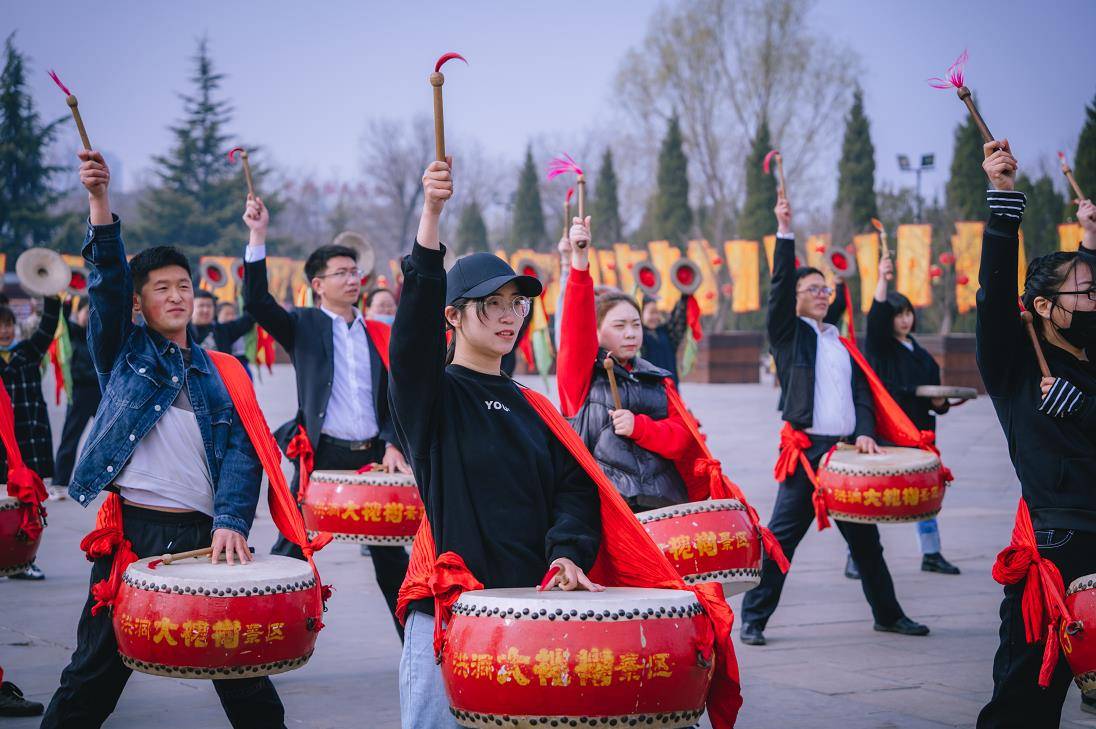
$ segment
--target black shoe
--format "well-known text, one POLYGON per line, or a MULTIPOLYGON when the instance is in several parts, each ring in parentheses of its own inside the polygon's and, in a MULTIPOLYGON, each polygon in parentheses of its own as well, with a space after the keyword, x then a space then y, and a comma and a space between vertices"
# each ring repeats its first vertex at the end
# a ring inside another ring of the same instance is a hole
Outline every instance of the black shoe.
POLYGON ((1081 710, 1086 713, 1092 714, 1096 714, 1096 697, 1091 698, 1082 694, 1081 710))
POLYGON ((874 631, 895 633, 910 636, 923 636, 928 635, 930 631, 928 626, 918 623, 906 617, 902 617, 894 623, 890 625, 883 625, 876 623, 874 626, 874 631))
POLYGON ((740 632, 740 640, 744 645, 761 646, 766 645, 766 640, 763 634, 763 629, 756 624, 744 623, 740 632))
POLYGON ((24 572, 11 575, 9 575, 9 579, 16 580, 24 580, 37 581, 44 580, 45 578, 44 572, 33 562, 24 572))
POLYGON ((3 682, 0 686, 0 717, 25 717, 42 715, 45 706, 41 703, 28 701, 24 698, 20 689, 10 682, 3 682))
POLYGON ((844 574, 847 579, 858 581, 862 579, 857 566, 850 553, 847 558, 844 574))
POLYGON ((960 574, 960 569, 946 560, 940 552, 923 555, 923 558, 921 567, 922 571, 952 575, 956 575, 960 574))

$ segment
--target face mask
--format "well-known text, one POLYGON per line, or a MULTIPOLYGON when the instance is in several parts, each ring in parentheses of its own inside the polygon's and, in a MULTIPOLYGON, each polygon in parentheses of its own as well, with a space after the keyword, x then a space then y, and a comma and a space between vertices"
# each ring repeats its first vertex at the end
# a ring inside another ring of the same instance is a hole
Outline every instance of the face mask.
POLYGON ((1080 349, 1096 349, 1096 311, 1083 311, 1074 310, 1069 328, 1058 328, 1060 333, 1064 339, 1072 345, 1080 349))
POLYGON ((372 319, 386 324, 390 326, 392 325, 394 321, 395 315, 383 314, 379 314, 369 317, 372 319))

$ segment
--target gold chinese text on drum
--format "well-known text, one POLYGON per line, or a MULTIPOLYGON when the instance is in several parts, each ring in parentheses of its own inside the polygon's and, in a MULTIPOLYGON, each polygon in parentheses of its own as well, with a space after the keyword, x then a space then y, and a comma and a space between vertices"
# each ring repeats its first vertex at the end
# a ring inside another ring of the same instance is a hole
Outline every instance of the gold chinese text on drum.
POLYGON ((113 626, 123 664, 135 670, 156 675, 184 678, 236 678, 274 674, 304 666, 314 649, 324 605, 309 563, 286 557, 258 554, 248 565, 211 564, 208 558, 192 559, 150 567, 158 558, 141 559, 126 568, 113 611, 113 626))
POLYGON ((896 523, 921 521, 936 515, 941 509, 945 488, 940 460, 933 452, 919 449, 899 447, 885 447, 881 454, 862 454, 851 448, 839 448, 823 460, 818 476, 819 487, 823 490, 829 515, 839 520, 867 523, 896 523))
POLYGON ((332 533, 334 540, 372 545, 401 546, 410 545, 425 511, 414 478, 408 475, 375 471, 360 473, 350 470, 313 471, 302 506, 302 511, 306 527, 313 536, 319 532, 332 533))
POLYGON ((915 391, 916 396, 924 398, 937 398, 967 400, 976 399, 978 395, 976 388, 938 385, 923 385, 917 387, 915 391))
POLYGON ((454 717, 464 727, 484 728, 648 726, 685 727, 693 725, 701 716, 714 669, 697 650, 710 628, 695 595, 687 591, 612 587, 601 593, 555 591, 539 593, 532 588, 479 590, 464 593, 455 604, 442 661, 442 672, 454 717))

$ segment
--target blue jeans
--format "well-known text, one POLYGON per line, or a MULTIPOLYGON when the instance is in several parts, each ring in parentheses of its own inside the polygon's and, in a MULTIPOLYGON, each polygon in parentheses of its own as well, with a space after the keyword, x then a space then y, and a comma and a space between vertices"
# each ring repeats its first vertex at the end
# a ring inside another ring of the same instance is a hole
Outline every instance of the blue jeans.
POLYGON ((402 729, 460 729, 452 716, 439 665, 435 662, 433 644, 434 617, 413 609, 409 615, 404 628, 404 643, 399 669, 399 683, 402 729))
POLYGON ((941 552, 941 539, 937 519, 933 517, 917 523, 917 531, 920 548, 923 555, 932 554, 937 554, 941 552))

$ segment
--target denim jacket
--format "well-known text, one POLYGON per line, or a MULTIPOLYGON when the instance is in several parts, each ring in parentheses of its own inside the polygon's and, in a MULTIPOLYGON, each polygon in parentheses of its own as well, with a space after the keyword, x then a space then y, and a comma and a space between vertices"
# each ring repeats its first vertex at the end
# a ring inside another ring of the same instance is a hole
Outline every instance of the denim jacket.
POLYGON ((131 322, 133 286, 117 216, 110 225, 90 226, 81 251, 90 268, 88 344, 103 396, 85 445, 70 482, 69 493, 80 505, 89 506, 101 490, 109 486, 127 463, 138 443, 150 432, 185 383, 205 447, 205 456, 214 487, 214 529, 229 528, 247 537, 254 517, 260 488, 261 464, 212 361, 188 334, 191 363, 186 367, 178 346, 144 325, 136 325, 131 322))

